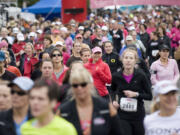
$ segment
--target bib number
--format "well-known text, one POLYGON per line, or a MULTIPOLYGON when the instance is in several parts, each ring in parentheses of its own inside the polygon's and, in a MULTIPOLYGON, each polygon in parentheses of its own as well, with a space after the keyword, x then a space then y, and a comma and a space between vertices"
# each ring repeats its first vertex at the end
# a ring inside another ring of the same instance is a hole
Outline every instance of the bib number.
POLYGON ((120 101, 120 109, 124 111, 131 112, 136 112, 137 110, 137 99, 129 98, 121 98, 120 101))

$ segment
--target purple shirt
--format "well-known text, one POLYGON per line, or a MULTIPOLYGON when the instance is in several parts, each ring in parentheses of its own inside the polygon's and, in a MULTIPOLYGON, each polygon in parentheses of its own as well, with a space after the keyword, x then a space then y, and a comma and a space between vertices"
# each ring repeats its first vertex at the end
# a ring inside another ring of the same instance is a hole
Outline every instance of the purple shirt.
POLYGON ((123 74, 124 79, 125 79, 129 84, 133 76, 133 74, 129 75, 125 75, 123 74))
POLYGON ((153 62, 150 68, 152 72, 151 77, 151 81, 154 86, 157 82, 158 82, 162 80, 170 80, 176 82, 178 80, 179 76, 179 71, 177 63, 174 59, 168 59, 168 64, 164 66, 161 62, 159 58, 157 61, 153 62))

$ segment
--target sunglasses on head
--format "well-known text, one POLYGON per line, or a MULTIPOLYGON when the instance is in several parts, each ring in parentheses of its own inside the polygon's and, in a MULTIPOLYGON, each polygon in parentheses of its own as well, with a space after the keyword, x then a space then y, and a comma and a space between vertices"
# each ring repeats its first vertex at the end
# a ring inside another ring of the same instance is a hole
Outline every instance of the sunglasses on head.
POLYGON ((52 57, 61 56, 63 55, 60 54, 53 54, 52 57))
POLYGON ((11 92, 12 95, 16 93, 17 95, 22 96, 26 95, 28 94, 24 91, 17 91, 12 89, 11 92))
POLYGON ((74 88, 78 88, 78 86, 85 87, 87 86, 87 83, 85 82, 78 84, 72 84, 73 89, 74 88))

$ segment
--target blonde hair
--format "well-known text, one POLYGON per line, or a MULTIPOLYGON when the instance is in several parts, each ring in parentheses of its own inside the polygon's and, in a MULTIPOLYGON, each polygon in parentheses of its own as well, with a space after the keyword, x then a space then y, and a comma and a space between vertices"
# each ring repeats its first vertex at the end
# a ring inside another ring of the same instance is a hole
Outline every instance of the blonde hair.
MULTIPOLYGON (((73 70, 74 71, 70 73, 70 77, 69 81, 71 85, 74 81, 75 81, 79 83, 80 83, 84 82, 89 83, 93 85, 93 79, 89 71, 83 67, 77 67, 77 68, 73 70)), ((92 96, 97 96, 97 92, 93 86, 90 92, 92 96)), ((71 88, 68 93, 68 95, 72 95, 72 99, 74 98, 73 93, 71 88)))
POLYGON ((8 65, 11 61, 10 56, 10 55, 8 51, 4 51, 5 55, 9 56, 8 57, 6 61, 8 65), (8 61, 7 62, 7 60, 8 60, 8 61))
POLYGON ((82 42, 81 47, 82 49, 87 48, 85 49, 90 49, 90 48, 87 44, 83 43, 82 42))
POLYGON ((34 47, 32 43, 31 42, 27 42, 24 48, 25 50, 27 46, 30 46, 32 50, 33 54, 34 52, 34 47))
POLYGON ((156 99, 155 97, 151 103, 150 108, 150 112, 152 113, 158 111, 160 108, 160 103, 157 99, 160 97, 156 97, 156 99))
POLYGON ((135 48, 129 48, 125 49, 121 56, 121 60, 123 60, 124 56, 127 52, 132 52, 134 55, 136 62, 139 60, 137 52, 137 49, 135 48))
POLYGON ((91 74, 87 71, 88 70, 83 67, 77 67, 77 68, 73 70, 74 71, 70 73, 70 81, 69 79, 71 85, 74 81, 78 82, 82 82, 93 83, 93 80, 91 74))

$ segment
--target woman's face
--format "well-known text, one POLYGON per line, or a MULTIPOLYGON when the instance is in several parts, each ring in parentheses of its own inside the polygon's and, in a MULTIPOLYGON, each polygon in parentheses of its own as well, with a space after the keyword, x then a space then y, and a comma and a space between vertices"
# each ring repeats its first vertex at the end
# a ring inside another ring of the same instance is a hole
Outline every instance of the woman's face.
POLYGON ((159 51, 160 58, 167 59, 168 59, 169 55, 169 50, 164 50, 166 49, 159 51))
POLYGON ((85 51, 84 53, 83 51, 81 58, 83 62, 83 63, 87 63, 90 58, 91 58, 91 54, 90 51, 85 51))
POLYGON ((31 45, 26 45, 25 49, 25 53, 29 56, 30 56, 34 53, 33 52, 31 45))
POLYGON ((124 69, 131 69, 135 67, 136 61, 135 54, 134 53, 129 51, 130 52, 125 52, 125 54, 123 54, 122 61, 124 69))
POLYGON ((87 97, 91 95, 90 91, 91 89, 90 84, 86 82, 79 82, 78 80, 74 80, 72 84, 71 83, 72 87, 72 90, 74 95, 76 99, 80 100, 84 100, 88 98, 87 97))
POLYGON ((113 45, 110 43, 105 43, 104 48, 105 52, 108 54, 110 54, 113 50, 113 45))
POLYGON ((61 63, 63 59, 62 55, 58 52, 60 51, 54 51, 52 55, 52 59, 53 63, 61 63))
POLYGON ((178 104, 178 95, 176 91, 172 91, 168 93, 163 95, 159 95, 160 101, 160 108, 164 108, 163 109, 171 111, 175 110, 178 104))
POLYGON ((5 85, 0 85, 0 111, 4 111, 10 109, 11 105, 11 95, 10 88, 5 85))
POLYGON ((163 34, 163 29, 159 27, 158 30, 159 33, 163 34))
POLYGON ((51 102, 48 97, 48 88, 46 87, 42 87, 38 88, 33 88, 30 92, 29 99, 30 107, 32 115, 36 118, 45 118, 52 110, 53 106, 51 102))
POLYGON ((7 46, 3 46, 1 49, 1 51, 7 51, 8 49, 8 47, 7 46))
POLYGON ((48 39, 44 39, 44 43, 45 47, 49 45, 50 45, 50 41, 48 39))
POLYGON ((102 53, 100 52, 96 52, 92 54, 92 58, 94 62, 96 62, 102 57, 102 53))
POLYGON ((52 62, 48 61, 44 61, 46 62, 43 62, 41 69, 42 75, 42 77, 47 78, 51 78, 52 76, 53 70, 53 66, 52 62))
POLYGON ((142 31, 146 30, 145 29, 143 25, 140 25, 140 30, 142 31))
POLYGON ((56 48, 61 52, 63 52, 63 46, 59 45, 57 45, 56 48))

